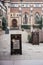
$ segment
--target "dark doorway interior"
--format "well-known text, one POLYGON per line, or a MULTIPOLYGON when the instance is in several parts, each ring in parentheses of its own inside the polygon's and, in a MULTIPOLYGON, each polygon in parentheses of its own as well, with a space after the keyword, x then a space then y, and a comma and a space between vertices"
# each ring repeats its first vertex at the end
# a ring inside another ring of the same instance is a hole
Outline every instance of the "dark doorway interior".
POLYGON ((12 21, 12 27, 17 27, 17 21, 18 20, 14 19, 12 21))

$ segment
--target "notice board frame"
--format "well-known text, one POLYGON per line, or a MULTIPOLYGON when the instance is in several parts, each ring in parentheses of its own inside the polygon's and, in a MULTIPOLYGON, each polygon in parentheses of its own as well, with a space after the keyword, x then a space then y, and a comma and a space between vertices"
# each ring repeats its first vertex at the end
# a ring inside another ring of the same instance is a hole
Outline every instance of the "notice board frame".
POLYGON ((22 55, 22 43, 21 38, 21 34, 11 34, 11 55, 15 54, 19 54, 22 55), (20 48, 18 49, 13 49, 13 44, 12 40, 13 38, 17 40, 19 40, 19 42, 20 48))

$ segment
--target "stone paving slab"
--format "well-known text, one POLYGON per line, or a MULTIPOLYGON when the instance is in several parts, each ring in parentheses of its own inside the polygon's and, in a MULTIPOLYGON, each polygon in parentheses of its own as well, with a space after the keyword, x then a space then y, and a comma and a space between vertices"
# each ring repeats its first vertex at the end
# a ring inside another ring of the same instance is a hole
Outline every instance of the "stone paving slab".
POLYGON ((17 54, 19 55, 12 55, 12 57, 9 53, 9 55, 4 54, 4 53, 0 55, 0 60, 43 60, 43 43, 40 43, 40 45, 34 45, 27 43, 22 43, 22 55, 17 54))
POLYGON ((12 45, 10 44, 9 37, 10 35, 6 35, 6 37, 5 37, 5 35, 4 35, 4 38, 3 35, 2 36, 0 36, 0 60, 35 60, 35 59, 37 60, 37 59, 39 60, 42 59, 43 60, 43 43, 40 43, 39 45, 33 45, 29 43, 22 43, 22 55, 13 55, 11 56, 10 54, 8 54, 11 51, 11 48, 10 45, 12 45), (7 37, 7 38, 6 37, 7 37), (3 40, 3 41, 2 41, 3 40), (7 41, 7 42, 6 41, 7 41), (4 45, 3 45, 4 44, 4 45))
POLYGON ((2 60, 4 61, 0 61, 0 65, 43 65, 43 60, 18 60, 12 61, 8 61, 2 60))

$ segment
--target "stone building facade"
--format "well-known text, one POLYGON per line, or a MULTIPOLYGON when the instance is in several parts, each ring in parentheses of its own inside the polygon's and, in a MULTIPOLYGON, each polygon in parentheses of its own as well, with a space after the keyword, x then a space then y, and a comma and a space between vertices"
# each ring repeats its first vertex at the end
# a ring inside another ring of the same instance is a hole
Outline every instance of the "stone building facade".
MULTIPOLYGON (((24 43, 28 42, 28 39, 27 38, 28 38, 28 35, 31 34, 30 32, 24 31, 23 32, 21 31, 21 26, 25 25, 24 26, 30 26, 30 27, 27 27, 28 29, 30 29, 31 32, 33 31, 33 25, 38 25, 36 24, 35 17, 37 14, 38 16, 42 16, 43 17, 43 0, 3 0, 4 1, 4 4, 7 7, 7 20, 8 20, 8 26, 9 28, 12 28, 12 27, 19 27, 20 31, 19 30, 17 31, 16 29, 15 31, 12 31, 11 30, 9 31, 10 35, 2 35, 2 36, 0 36, 1 38, 0 52, 5 52, 10 54, 11 51, 11 37, 10 36, 11 34, 22 34, 22 41, 24 43), (3 38, 3 41, 2 41, 3 38)), ((41 35, 41 38, 40 38, 42 40, 43 39, 41 33, 38 34, 41 35)), ((26 27, 25 27, 26 28, 26 27)), ((43 33, 43 32, 42 32, 43 33)))
POLYGON ((5 0, 4 3, 5 1, 5 6, 7 6, 7 10, 8 22, 8 26, 11 28, 12 27, 14 23, 11 23, 16 20, 17 22, 17 27, 18 25, 20 29, 21 25, 24 26, 22 25, 30 26, 30 30, 32 31, 33 29, 33 25, 37 25, 35 20, 35 16, 38 15, 42 16, 43 18, 43 0, 30 0, 32 1, 28 0, 5 0))
POLYGON ((6 16, 7 12, 7 8, 4 6, 4 2, 2 1, 0 1, 0 30, 2 26, 2 19, 3 17, 7 18, 7 14, 6 16))

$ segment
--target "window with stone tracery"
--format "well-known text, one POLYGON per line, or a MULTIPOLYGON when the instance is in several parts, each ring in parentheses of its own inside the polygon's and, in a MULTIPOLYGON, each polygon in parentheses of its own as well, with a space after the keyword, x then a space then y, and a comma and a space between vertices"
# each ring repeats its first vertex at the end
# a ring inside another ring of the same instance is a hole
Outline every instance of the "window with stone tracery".
POLYGON ((35 23, 37 23, 41 20, 40 15, 37 11, 35 14, 35 23))
POLYGON ((28 24, 28 13, 26 11, 23 16, 23 24, 28 24))

